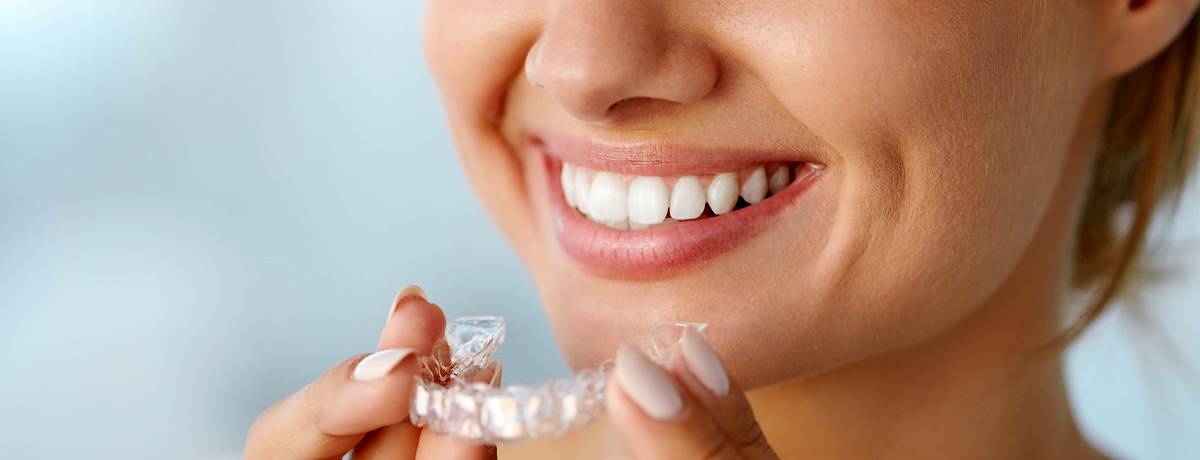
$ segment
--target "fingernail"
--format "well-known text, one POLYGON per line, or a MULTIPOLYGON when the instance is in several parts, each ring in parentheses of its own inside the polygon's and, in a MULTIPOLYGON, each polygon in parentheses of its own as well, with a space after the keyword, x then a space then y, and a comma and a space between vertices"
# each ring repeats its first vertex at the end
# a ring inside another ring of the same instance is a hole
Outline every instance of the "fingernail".
POLYGON ((624 343, 618 350, 614 372, 626 394, 650 416, 660 420, 668 420, 677 416, 682 410, 682 401, 666 373, 632 345, 624 343))
POLYGON ((353 380, 364 381, 377 380, 387 375, 407 357, 413 354, 414 350, 409 348, 393 348, 378 351, 369 355, 360 361, 355 367, 352 374, 353 380))
POLYGON ((701 334, 690 328, 686 328, 682 335, 679 348, 689 369, 696 378, 716 396, 723 397, 729 393, 729 380, 726 371, 714 351, 701 334))
POLYGON ((419 285, 409 285, 403 289, 397 294, 389 311, 388 318, 390 318, 396 312, 406 299, 415 298, 422 300, 428 300, 424 291, 419 285))

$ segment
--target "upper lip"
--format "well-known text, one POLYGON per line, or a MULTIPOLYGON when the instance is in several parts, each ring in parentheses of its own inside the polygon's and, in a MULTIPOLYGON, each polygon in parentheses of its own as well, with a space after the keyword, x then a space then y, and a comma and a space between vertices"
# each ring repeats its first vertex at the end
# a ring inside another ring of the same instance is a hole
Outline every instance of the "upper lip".
POLYGON ((768 162, 801 162, 823 164, 813 153, 801 151, 755 149, 751 148, 692 146, 657 139, 626 141, 566 134, 539 133, 530 135, 531 141, 545 152, 572 164, 600 170, 632 175, 657 176, 713 174, 738 170, 768 162))

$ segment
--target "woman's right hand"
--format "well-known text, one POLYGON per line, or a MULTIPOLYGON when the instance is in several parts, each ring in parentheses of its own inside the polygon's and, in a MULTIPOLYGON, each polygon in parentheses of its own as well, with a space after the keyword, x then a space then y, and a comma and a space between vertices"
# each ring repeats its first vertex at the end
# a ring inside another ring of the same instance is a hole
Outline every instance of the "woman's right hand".
POLYGON ((302 389, 278 402, 261 414, 250 429, 245 450, 246 459, 339 459, 352 450, 354 459, 388 458, 393 459, 495 459, 495 447, 474 444, 423 430, 408 422, 409 406, 416 374, 419 370, 417 356, 429 354, 434 343, 444 332, 446 318, 438 306, 427 301, 420 287, 410 286, 397 295, 375 353, 356 356, 341 362, 302 389))

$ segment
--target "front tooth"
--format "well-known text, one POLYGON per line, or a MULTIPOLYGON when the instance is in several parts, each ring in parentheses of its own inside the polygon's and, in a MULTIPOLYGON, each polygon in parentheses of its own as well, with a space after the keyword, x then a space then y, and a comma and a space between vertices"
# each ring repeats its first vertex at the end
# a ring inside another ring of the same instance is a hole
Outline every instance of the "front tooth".
POLYGON ((562 169, 560 177, 561 187, 566 203, 573 208, 576 206, 575 202, 574 189, 575 177, 573 168, 568 163, 564 162, 562 165, 562 169))
MULTIPOLYGON (((640 224, 635 222, 629 221, 629 230, 637 230, 649 228, 654 227, 659 224, 644 224, 640 224)), ((665 218, 660 224, 669 223, 675 222, 675 219, 665 218)))
POLYGON ((677 220, 688 220, 698 218, 703 212, 706 200, 705 192, 696 176, 684 176, 677 180, 671 192, 669 209, 671 218, 677 220))
POLYGON ((612 222, 625 221, 628 217, 627 207, 628 201, 628 188, 615 174, 608 172, 597 172, 590 187, 588 202, 590 209, 589 216, 598 221, 608 221, 612 222))
POLYGON ((586 176, 587 171, 583 168, 574 168, 574 181, 573 192, 578 210, 585 214, 589 214, 590 210, 589 202, 590 186, 586 176))
POLYGON ((767 180, 764 167, 760 166, 755 169, 741 186, 740 193, 741 197, 749 204, 756 204, 762 201, 765 197, 768 190, 767 180))
POLYGON ((737 201, 739 192, 738 187, 737 174, 733 172, 717 174, 710 184, 707 190, 707 197, 708 205, 715 215, 721 215, 732 211, 737 201))
POLYGON ((639 224, 657 224, 663 221, 668 211, 670 198, 670 193, 661 177, 641 176, 634 179, 629 186, 628 195, 628 215, 631 222, 639 224))
POLYGON ((778 166, 769 178, 769 192, 773 195, 789 185, 791 180, 789 167, 785 166, 778 166))
POLYGON ((630 230, 630 222, 627 220, 623 220, 619 221, 607 221, 602 223, 611 228, 619 230, 630 230))

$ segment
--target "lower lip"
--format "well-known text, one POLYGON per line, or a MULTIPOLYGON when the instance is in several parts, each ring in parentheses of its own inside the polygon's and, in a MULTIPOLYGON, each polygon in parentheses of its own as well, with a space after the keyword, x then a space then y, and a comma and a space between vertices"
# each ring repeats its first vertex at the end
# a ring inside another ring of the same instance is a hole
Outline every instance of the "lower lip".
POLYGON ((662 278, 701 264, 737 247, 767 228, 774 217, 796 200, 821 174, 812 174, 795 181, 779 193, 751 206, 744 207, 728 214, 672 223, 638 230, 616 230, 590 220, 567 204, 559 184, 562 163, 557 158, 543 154, 547 174, 552 217, 557 238, 564 251, 588 272, 606 277, 639 279, 662 278))

